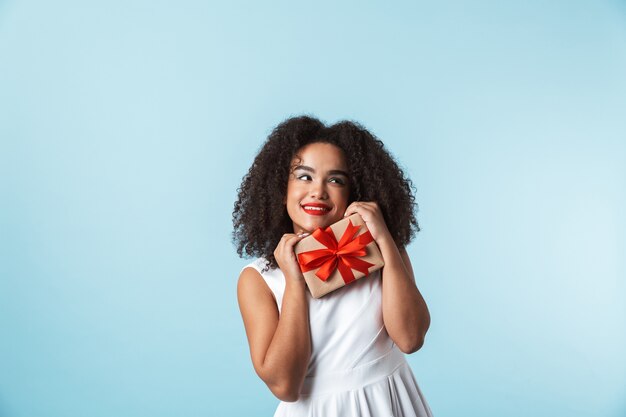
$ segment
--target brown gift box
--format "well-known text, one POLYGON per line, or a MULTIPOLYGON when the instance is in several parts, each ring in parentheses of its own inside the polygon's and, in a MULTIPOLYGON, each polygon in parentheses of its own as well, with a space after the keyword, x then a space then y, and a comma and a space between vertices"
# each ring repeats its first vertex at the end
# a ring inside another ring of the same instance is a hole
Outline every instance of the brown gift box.
MULTIPOLYGON (((334 255, 332 250, 326 252, 326 256, 319 261, 326 260, 325 264, 313 269, 306 265, 306 257, 312 254, 303 255, 304 253, 322 249, 331 249, 330 247, 320 242, 317 238, 326 231, 331 232, 337 242, 342 243, 342 236, 349 247, 359 246, 355 240, 367 242, 371 239, 365 234, 369 232, 360 214, 356 213, 337 222, 325 229, 319 229, 297 243, 294 249, 301 267, 305 281, 313 297, 319 298, 354 281, 351 280, 353 275, 355 280, 368 275, 384 266, 382 255, 377 245, 373 239, 364 247, 365 255, 360 257, 358 252, 334 255), (359 264, 358 269, 348 267, 346 264, 359 264), (328 277, 325 281, 319 277, 317 273, 328 277), (333 262, 336 267, 332 268, 333 262), (353 237, 348 235, 354 233, 353 237), (345 275, 348 282, 344 280, 345 275), (341 258, 344 257, 345 263, 341 258)), ((331 234, 326 234, 327 239, 332 239, 331 234)), ((345 244, 341 247, 346 248, 345 244)))

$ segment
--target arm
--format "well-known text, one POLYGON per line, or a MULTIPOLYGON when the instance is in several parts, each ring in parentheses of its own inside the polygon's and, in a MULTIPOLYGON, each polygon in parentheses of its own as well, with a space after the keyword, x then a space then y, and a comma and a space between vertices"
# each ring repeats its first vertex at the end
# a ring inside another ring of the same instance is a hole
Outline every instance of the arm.
MULTIPOLYGON (((286 285, 282 303, 282 313, 279 315, 275 300, 270 290, 257 271, 250 268, 243 269, 238 282, 238 300, 248 340, 252 360, 255 371, 276 397, 283 401, 296 401, 305 376, 311 353, 311 347, 307 299, 305 283, 299 268, 295 271, 292 264, 291 268, 281 269, 285 273, 286 285)), ((278 249, 293 252, 293 246, 300 238, 290 234, 292 242, 285 243, 282 239, 278 249)))
POLYGON ((415 283, 412 267, 408 255, 404 249, 399 250, 392 237, 376 202, 354 202, 346 209, 345 217, 357 212, 361 215, 381 251, 385 265, 382 270, 382 300, 383 320, 389 335, 399 348, 405 353, 412 353, 420 349, 424 342, 426 333, 430 325, 430 315, 426 304, 415 283))
POLYGON ((382 239, 379 244, 385 263, 382 273, 383 294, 382 298, 383 320, 390 336, 404 353, 412 353, 420 349, 423 345, 426 333, 430 325, 430 315, 426 304, 416 285, 409 257, 404 249, 399 251, 392 238, 388 240, 382 239))

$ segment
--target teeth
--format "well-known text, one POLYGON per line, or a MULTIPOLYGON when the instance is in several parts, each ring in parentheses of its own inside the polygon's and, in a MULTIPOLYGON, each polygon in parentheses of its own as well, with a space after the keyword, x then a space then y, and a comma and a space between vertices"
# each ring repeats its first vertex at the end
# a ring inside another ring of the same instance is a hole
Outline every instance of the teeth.
POLYGON ((324 208, 320 207, 304 206, 304 209, 311 210, 324 211, 328 211, 329 209, 324 208))

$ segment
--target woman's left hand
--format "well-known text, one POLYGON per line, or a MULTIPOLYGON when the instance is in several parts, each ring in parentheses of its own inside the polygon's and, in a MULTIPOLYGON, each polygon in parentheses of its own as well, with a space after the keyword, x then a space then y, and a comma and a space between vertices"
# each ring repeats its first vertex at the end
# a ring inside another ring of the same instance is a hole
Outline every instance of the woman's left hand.
POLYGON ((357 212, 363 219, 372 236, 377 243, 379 243, 383 240, 391 239, 391 235, 388 229, 381 211, 377 203, 375 202, 369 202, 355 201, 347 207, 344 217, 347 217, 357 212))

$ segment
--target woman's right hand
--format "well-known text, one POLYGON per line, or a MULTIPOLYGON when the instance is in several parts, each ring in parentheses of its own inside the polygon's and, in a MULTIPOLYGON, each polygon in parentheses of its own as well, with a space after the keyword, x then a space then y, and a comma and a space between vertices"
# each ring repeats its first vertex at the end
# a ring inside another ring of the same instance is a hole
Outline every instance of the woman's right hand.
POLYGON ((303 233, 299 234, 287 233, 281 239, 274 252, 274 256, 279 267, 287 279, 290 279, 300 281, 304 280, 296 255, 294 251, 294 247, 300 240, 309 235, 309 233, 303 233))

